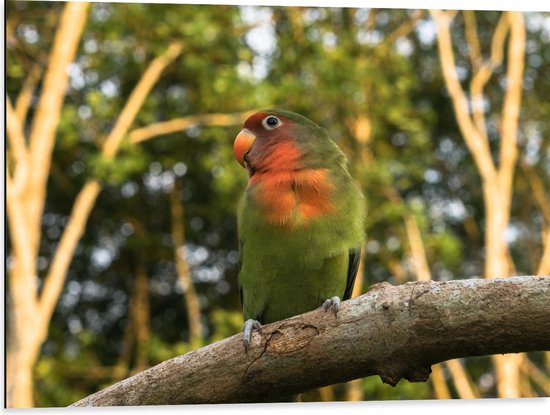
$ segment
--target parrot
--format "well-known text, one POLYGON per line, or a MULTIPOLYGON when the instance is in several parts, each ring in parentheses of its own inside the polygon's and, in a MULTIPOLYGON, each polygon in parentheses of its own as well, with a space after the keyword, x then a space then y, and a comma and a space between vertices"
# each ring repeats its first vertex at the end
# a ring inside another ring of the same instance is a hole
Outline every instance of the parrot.
POLYGON ((366 202, 361 190, 349 173, 347 157, 329 136, 326 130, 302 115, 284 110, 271 109, 260 111, 248 117, 233 143, 234 159, 248 171, 248 183, 237 209, 237 225, 239 244, 239 264, 238 281, 244 320, 243 331, 244 351, 248 351, 253 331, 261 329, 262 325, 281 320, 322 307, 326 311, 332 309, 336 318, 341 302, 351 297, 364 239, 364 224, 366 213, 366 202))

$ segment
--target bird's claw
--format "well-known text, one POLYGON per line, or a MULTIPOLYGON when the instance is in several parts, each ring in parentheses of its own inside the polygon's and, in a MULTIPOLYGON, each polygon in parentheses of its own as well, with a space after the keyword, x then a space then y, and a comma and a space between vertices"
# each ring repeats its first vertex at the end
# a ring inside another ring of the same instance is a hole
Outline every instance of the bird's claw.
POLYGON ((244 323, 243 328, 243 345, 246 353, 250 344, 251 334, 254 329, 259 330, 261 329, 261 325, 259 321, 253 319, 249 319, 244 323))
POLYGON ((325 312, 330 308, 332 308, 334 312, 335 316, 337 316, 337 313, 339 309, 340 301, 339 297, 337 296, 332 297, 332 298, 325 300, 322 306, 325 311, 325 312))

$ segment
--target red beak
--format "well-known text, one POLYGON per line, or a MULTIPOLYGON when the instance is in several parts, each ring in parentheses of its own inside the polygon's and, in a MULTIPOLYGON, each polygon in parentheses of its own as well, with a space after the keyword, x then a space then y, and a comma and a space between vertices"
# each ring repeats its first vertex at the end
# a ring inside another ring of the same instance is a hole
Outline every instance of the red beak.
POLYGON ((252 132, 245 128, 246 129, 242 129, 235 139, 234 144, 234 155, 236 160, 245 168, 244 159, 245 154, 250 150, 252 145, 256 138, 256 137, 252 132))

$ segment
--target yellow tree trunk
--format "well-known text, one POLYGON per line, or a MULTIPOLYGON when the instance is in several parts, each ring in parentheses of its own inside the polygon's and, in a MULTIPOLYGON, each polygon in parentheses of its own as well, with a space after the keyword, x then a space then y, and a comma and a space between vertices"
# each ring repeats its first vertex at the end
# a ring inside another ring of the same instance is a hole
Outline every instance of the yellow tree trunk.
MULTIPOLYGON (((46 339, 50 320, 62 290, 70 262, 101 188, 101 184, 97 180, 89 179, 76 197, 70 216, 48 270, 42 282, 42 291, 38 292, 38 275, 36 264, 41 233, 41 219, 47 195, 47 180, 50 172, 52 152, 55 144, 58 124, 68 81, 67 67, 74 60, 79 42, 86 22, 89 4, 82 2, 67 2, 61 13, 40 92, 37 108, 33 115, 28 140, 25 136, 25 107, 29 88, 36 84, 34 78, 40 75, 34 72, 29 75, 32 79, 26 82, 14 108, 6 95, 6 125, 8 142, 6 180, 7 197, 6 201, 14 266, 9 275, 9 302, 7 402, 7 407, 33 407, 33 368, 38 358, 41 345, 46 339)), ((132 92, 111 131, 104 141, 102 147, 102 156, 107 159, 115 157, 123 138, 127 133, 150 91, 160 77, 165 67, 174 61, 182 53, 182 44, 174 41, 164 53, 153 60, 132 92)))
MULTIPOLYGON (((442 69, 460 131, 473 157, 481 177, 485 212, 485 250, 486 254, 484 273, 486 278, 510 276, 509 255, 505 232, 509 224, 512 193, 512 185, 518 155, 517 144, 517 135, 524 66, 525 32, 523 16, 520 12, 503 12, 492 37, 490 56, 486 61, 481 58, 479 40, 475 23, 475 14, 465 11, 465 29, 471 57, 473 75, 470 85, 471 102, 466 96, 460 83, 455 64, 450 28, 454 12, 430 11, 437 25, 438 47, 442 69), (494 69, 502 64, 505 53, 505 39, 509 32, 509 40, 507 50, 507 85, 502 106, 498 164, 493 160, 486 128, 485 115, 482 104, 484 97, 483 90, 493 73, 494 69)), ((523 357, 519 355, 494 356, 498 397, 521 397, 520 367, 523 357)))

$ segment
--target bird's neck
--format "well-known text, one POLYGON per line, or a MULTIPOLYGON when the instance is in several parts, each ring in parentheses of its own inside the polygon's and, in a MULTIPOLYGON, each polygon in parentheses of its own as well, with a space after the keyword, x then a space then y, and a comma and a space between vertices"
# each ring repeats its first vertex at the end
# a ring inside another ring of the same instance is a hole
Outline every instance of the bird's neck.
POLYGON ((273 225, 292 228, 309 223, 313 219, 334 212, 335 208, 332 202, 332 194, 335 188, 330 179, 330 171, 326 169, 301 168, 292 170, 282 169, 266 171, 257 171, 250 179, 248 189, 253 202, 262 210, 263 215, 267 222, 273 225))
POLYGON ((253 173, 251 177, 257 172, 286 171, 297 170, 303 168, 301 160, 304 153, 291 141, 282 140, 275 143, 268 142, 262 143, 252 150, 251 150, 248 161, 253 173))

